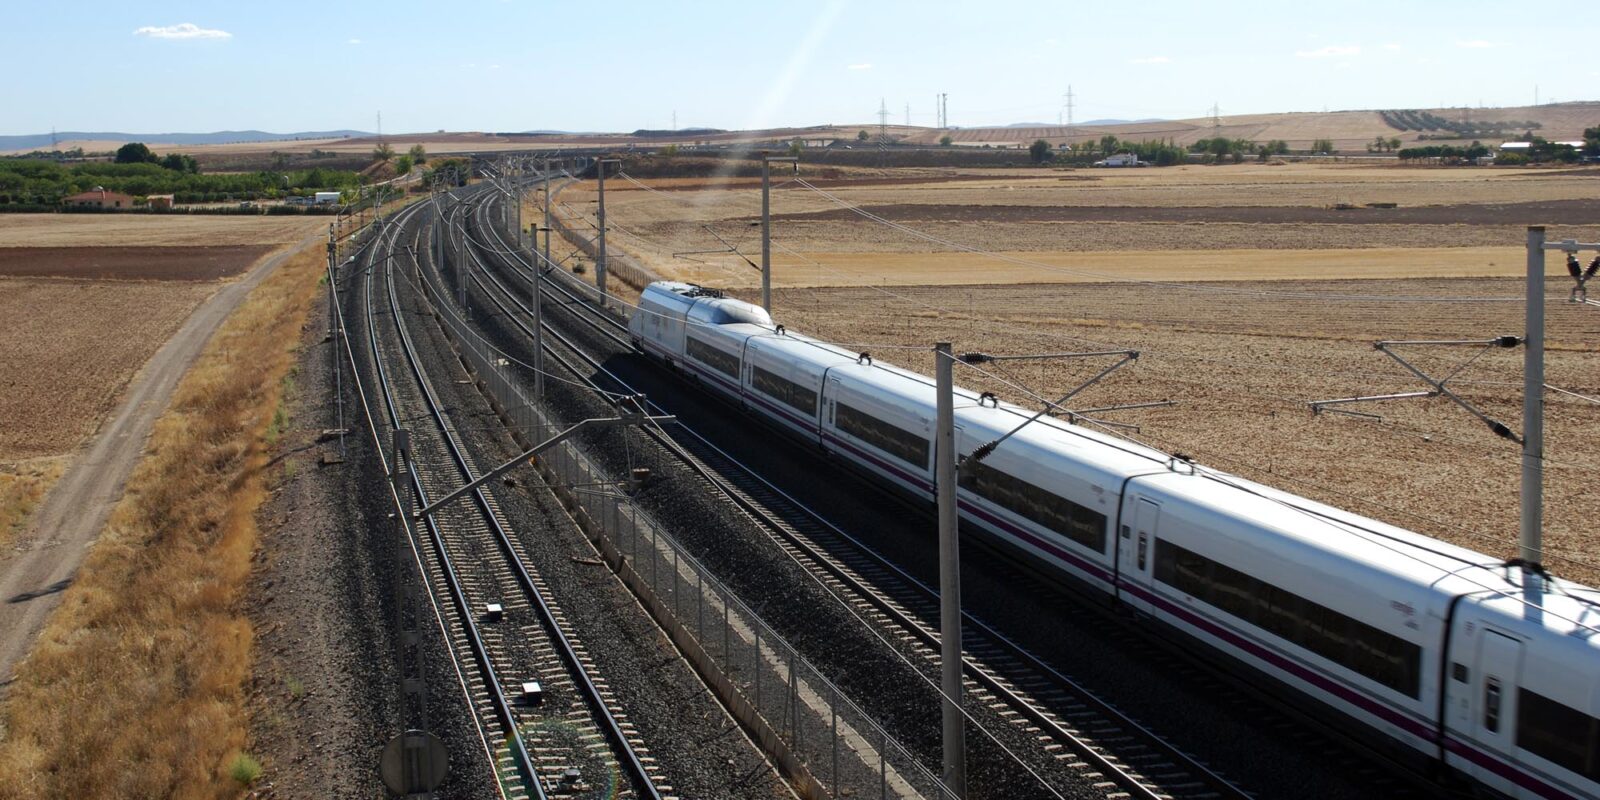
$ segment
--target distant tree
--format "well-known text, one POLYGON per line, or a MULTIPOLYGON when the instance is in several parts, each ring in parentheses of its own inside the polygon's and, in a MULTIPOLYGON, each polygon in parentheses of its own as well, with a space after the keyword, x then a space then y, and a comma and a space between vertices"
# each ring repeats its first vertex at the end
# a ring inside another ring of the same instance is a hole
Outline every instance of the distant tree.
POLYGON ((372 153, 372 158, 377 161, 383 163, 387 163, 391 161, 395 158, 395 151, 387 142, 381 142, 372 153))
POLYGON ((1099 141, 1100 150, 1109 155, 1115 152, 1119 146, 1119 138, 1112 134, 1106 134, 1101 137, 1099 141))
POLYGON ((855 138, 859 141, 867 141, 869 138, 869 133, 865 130, 860 130, 855 138))
POLYGON ((1585 129, 1583 133, 1583 138, 1585 142, 1583 149, 1583 154, 1589 156, 1600 156, 1600 126, 1585 129))
POLYGON ((953 137, 947 134, 940 138, 939 142, 940 146, 950 147, 953 143, 953 137))
POLYGON ((416 143, 409 149, 407 154, 411 159, 414 164, 425 164, 427 161, 427 153, 422 143, 416 143))
POLYGON ((199 170, 197 161, 191 156, 174 153, 170 153, 159 161, 161 166, 170 170, 192 174, 198 174, 199 170))
POLYGON ((116 152, 114 163, 123 164, 146 163, 155 163, 158 159, 147 145, 137 142, 130 142, 120 147, 116 152))
POLYGON ((413 158, 408 154, 397 157, 395 163, 395 167, 397 175, 405 175, 410 173, 413 167, 413 158))
POLYGON ((1315 140, 1312 146, 1312 152, 1320 154, 1335 154, 1337 152, 1331 139, 1323 138, 1315 140))
POLYGON ((790 155, 797 158, 800 157, 804 148, 804 143, 802 139, 798 138, 792 140, 788 149, 790 155))
POLYGON ((1402 145, 1402 140, 1397 137, 1392 137, 1387 140, 1388 151, 1393 152, 1399 149, 1402 145))
POLYGON ((1050 160, 1053 149, 1050 143, 1043 139, 1037 139, 1029 148, 1029 153, 1033 160, 1041 163, 1050 160))

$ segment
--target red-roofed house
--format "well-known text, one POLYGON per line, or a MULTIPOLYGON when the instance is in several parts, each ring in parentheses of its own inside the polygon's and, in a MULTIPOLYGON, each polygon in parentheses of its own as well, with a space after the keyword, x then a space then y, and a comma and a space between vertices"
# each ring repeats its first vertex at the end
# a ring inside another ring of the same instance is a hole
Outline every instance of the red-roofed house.
POLYGON ((97 187, 93 190, 66 197, 62 201, 67 207, 133 208, 133 197, 106 190, 102 187, 97 187))

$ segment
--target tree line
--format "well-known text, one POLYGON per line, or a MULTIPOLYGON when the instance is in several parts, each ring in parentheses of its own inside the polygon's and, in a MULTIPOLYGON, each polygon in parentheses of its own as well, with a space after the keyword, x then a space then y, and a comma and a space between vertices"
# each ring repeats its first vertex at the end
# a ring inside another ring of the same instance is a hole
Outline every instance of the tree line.
POLYGON ((357 186, 360 180, 356 172, 315 168, 280 173, 272 171, 206 174, 191 171, 186 163, 179 169, 148 161, 128 162, 90 162, 64 164, 42 159, 0 159, 0 204, 27 205, 47 207, 59 205, 64 197, 101 187, 107 190, 138 197, 154 194, 172 194, 177 203, 212 202, 277 198, 292 194, 307 194, 319 190, 340 190, 357 186))

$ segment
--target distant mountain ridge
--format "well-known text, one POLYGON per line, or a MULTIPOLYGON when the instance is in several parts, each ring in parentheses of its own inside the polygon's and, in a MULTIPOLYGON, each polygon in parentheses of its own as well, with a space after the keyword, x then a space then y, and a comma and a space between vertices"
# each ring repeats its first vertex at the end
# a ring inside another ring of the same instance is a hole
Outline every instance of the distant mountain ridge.
MULTIPOLYGON (((274 133, 256 130, 222 131, 206 133, 161 133, 135 134, 120 132, 99 132, 61 131, 54 134, 55 139, 62 142, 77 140, 157 143, 165 144, 197 145, 245 142, 261 142, 358 137, 372 135, 363 131, 350 130, 274 133)), ((0 151, 17 150, 48 150, 51 144, 52 134, 0 135, 0 151)))

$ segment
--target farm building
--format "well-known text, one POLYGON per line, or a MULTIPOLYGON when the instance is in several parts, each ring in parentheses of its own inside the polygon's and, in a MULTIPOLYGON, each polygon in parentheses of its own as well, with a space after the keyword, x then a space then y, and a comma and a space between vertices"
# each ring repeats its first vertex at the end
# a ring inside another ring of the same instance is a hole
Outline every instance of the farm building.
POLYGON ((69 196, 63 199, 63 204, 68 207, 85 208, 93 207, 98 208, 132 208, 134 199, 130 196, 106 190, 102 187, 97 187, 91 191, 69 196))
POLYGON ((152 209, 171 209, 174 205, 175 197, 171 194, 166 194, 162 195, 151 195, 147 196, 147 200, 148 206, 152 209))

